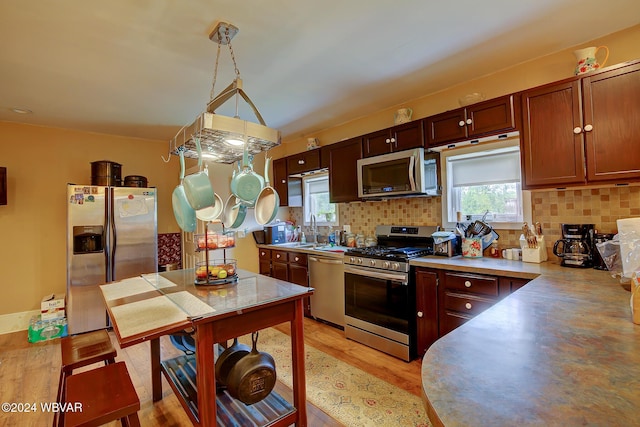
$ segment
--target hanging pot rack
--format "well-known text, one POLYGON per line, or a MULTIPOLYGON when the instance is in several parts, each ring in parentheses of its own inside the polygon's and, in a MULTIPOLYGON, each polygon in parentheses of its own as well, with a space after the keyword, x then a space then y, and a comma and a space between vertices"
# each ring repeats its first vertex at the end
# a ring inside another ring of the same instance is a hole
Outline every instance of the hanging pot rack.
POLYGON ((207 105, 206 110, 197 117, 193 123, 183 126, 170 142, 170 154, 177 154, 179 149, 184 150, 184 157, 198 158, 195 139, 199 137, 203 153, 209 161, 231 164, 241 159, 245 149, 245 144, 249 154, 254 155, 280 144, 280 132, 267 126, 262 116, 255 105, 243 89, 243 83, 240 77, 230 40, 238 31, 237 27, 224 22, 219 22, 208 37, 218 44, 218 48, 212 87, 212 98, 207 105), (213 97, 216 80, 221 45, 228 45, 234 65, 236 76, 232 83, 220 92, 217 96, 213 97), (239 118, 238 113, 238 106, 239 98, 243 99, 251 108, 259 123, 250 122, 239 118), (236 115, 232 117, 216 114, 215 110, 235 96, 236 100, 236 115), (229 140, 244 141, 239 145, 232 145, 229 140))

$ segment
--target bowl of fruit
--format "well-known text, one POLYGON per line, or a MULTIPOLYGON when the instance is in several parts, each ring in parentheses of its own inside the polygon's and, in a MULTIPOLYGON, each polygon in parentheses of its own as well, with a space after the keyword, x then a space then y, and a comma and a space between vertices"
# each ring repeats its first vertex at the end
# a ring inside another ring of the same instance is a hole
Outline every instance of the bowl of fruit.
POLYGON ((198 262, 196 265, 196 277, 195 284, 223 284, 235 282, 237 280, 236 267, 236 259, 211 259, 207 265, 207 261, 198 262))

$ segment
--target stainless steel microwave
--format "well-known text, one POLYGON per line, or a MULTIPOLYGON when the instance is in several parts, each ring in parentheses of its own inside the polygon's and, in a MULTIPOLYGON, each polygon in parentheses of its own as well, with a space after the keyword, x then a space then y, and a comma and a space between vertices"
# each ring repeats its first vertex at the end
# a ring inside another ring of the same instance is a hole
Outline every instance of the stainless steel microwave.
POLYGON ((438 183, 439 153, 425 153, 425 149, 417 148, 357 160, 358 194, 360 198, 380 199, 393 197, 428 196, 436 196, 441 194, 441 188, 438 183))

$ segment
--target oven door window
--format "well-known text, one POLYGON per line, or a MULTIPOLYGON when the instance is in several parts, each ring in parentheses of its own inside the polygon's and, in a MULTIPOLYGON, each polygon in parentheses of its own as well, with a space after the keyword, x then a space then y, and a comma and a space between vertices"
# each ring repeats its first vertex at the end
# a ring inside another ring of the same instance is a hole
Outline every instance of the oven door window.
POLYGON ((409 333, 409 285, 390 280, 358 275, 350 273, 345 273, 345 309, 346 315, 392 330, 403 333, 409 333))

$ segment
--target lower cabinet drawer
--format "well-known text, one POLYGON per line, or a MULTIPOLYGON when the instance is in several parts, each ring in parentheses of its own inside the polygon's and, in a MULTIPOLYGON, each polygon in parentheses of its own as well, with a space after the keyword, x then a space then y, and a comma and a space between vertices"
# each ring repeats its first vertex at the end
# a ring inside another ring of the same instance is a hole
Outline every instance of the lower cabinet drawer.
POLYGON ((499 295, 498 278, 496 277, 463 273, 455 273, 447 272, 445 276, 446 289, 454 289, 460 291, 497 297, 499 295))
POLYGON ((447 293, 445 296, 445 309, 451 311, 456 311, 470 316, 474 316, 482 312, 494 304, 496 300, 491 300, 469 295, 455 294, 447 293))
POLYGON ((439 321, 439 332, 440 338, 458 327, 462 325, 472 318, 471 316, 467 316, 463 314, 455 312, 450 312, 446 311, 443 313, 441 313, 439 321))

